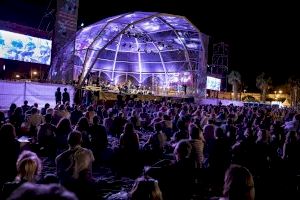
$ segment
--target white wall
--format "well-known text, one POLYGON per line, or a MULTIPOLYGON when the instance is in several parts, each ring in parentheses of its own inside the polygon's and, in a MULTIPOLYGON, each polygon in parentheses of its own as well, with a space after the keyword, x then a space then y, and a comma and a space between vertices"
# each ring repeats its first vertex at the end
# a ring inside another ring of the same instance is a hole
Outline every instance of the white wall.
POLYGON ((16 103, 18 107, 23 105, 24 100, 28 100, 30 106, 35 103, 38 103, 40 108, 44 106, 48 102, 53 108, 55 105, 55 92, 58 86, 59 88, 60 86, 62 93, 64 88, 68 90, 70 95, 71 105, 73 102, 74 90, 73 86, 60 84, 39 83, 35 82, 28 82, 0 81, 0 109, 4 110, 10 107, 11 103, 16 103))

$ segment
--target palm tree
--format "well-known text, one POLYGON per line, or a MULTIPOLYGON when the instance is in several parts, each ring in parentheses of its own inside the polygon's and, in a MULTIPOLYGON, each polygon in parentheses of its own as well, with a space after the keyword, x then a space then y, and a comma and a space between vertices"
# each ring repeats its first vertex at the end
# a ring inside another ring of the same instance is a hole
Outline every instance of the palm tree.
POLYGON ((271 78, 266 76, 266 75, 264 72, 262 73, 261 74, 257 76, 256 81, 256 86, 260 89, 262 93, 262 97, 261 99, 264 103, 266 98, 267 92, 267 91, 272 82, 271 78))
POLYGON ((235 100, 239 99, 237 98, 238 90, 238 85, 241 84, 241 76, 239 72, 235 71, 231 71, 231 72, 228 76, 228 83, 232 85, 232 89, 234 100, 235 100))

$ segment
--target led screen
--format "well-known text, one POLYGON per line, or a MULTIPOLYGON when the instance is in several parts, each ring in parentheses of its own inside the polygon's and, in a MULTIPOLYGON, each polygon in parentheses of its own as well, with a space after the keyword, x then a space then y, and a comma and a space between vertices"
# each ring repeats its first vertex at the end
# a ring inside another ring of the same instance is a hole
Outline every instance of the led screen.
POLYGON ((206 89, 215 90, 220 91, 221 79, 216 78, 208 76, 207 75, 207 80, 206 89))
POLYGON ((27 62, 38 63, 43 64, 50 65, 51 55, 51 48, 52 42, 49 40, 39 38, 21 34, 16 33, 2 30, 0 30, 0 58, 16 60, 27 62))

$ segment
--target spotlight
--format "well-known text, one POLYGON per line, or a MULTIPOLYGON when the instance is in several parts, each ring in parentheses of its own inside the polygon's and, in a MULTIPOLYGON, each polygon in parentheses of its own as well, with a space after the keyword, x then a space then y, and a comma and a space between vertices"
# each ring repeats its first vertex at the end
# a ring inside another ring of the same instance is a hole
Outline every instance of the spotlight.
POLYGON ((80 26, 83 27, 84 25, 83 21, 80 26))
POLYGON ((20 75, 18 74, 17 73, 15 77, 17 78, 20 78, 20 75))

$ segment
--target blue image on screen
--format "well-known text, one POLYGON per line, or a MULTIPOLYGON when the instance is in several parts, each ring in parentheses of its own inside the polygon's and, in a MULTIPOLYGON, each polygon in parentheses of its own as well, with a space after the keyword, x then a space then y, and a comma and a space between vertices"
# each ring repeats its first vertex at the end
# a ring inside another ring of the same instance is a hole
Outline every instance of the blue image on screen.
POLYGON ((51 57, 51 50, 52 44, 51 40, 48 40, 30 36, 16 33, 2 30, 0 30, 0 58, 16 60, 27 62, 38 63, 43 64, 50 65, 51 57))
POLYGON ((208 76, 207 77, 207 84, 206 89, 214 90, 219 91, 220 91, 221 79, 216 78, 208 76))

